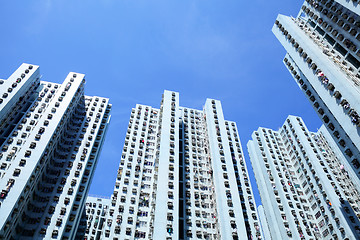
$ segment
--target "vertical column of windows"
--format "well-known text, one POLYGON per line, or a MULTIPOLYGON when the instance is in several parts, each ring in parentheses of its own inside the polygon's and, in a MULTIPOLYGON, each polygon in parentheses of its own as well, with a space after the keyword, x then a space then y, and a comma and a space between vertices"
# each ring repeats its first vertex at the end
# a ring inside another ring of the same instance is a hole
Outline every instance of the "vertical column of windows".
MULTIPOLYGON (((351 223, 355 224, 355 229, 359 232, 359 226, 357 226, 357 222, 359 211, 359 193, 355 185, 341 161, 335 154, 330 147, 327 142, 323 135, 320 133, 318 134, 313 134, 313 138, 321 153, 323 159, 320 163, 335 192, 339 197, 339 199, 344 208, 351 223)), ((341 160, 344 161, 344 159, 341 160)))
MULTIPOLYGON (((231 229, 231 236, 234 240, 239 238, 238 231, 238 227, 236 221, 235 214, 239 214, 234 209, 240 206, 234 206, 233 200, 240 202, 241 199, 233 199, 238 194, 231 191, 231 184, 236 184, 229 181, 233 177, 236 181, 236 176, 230 176, 231 172, 236 169, 228 169, 228 167, 233 167, 233 163, 231 157, 230 149, 225 149, 224 146, 228 146, 230 145, 227 138, 220 133, 225 132, 225 127, 221 114, 218 117, 218 111, 215 100, 211 100, 211 112, 208 112, 213 116, 205 116, 208 118, 213 119, 215 134, 217 142, 217 147, 211 151, 218 151, 219 155, 221 170, 220 170, 223 181, 218 182, 223 182, 223 186, 217 186, 218 191, 215 196, 215 191, 213 191, 213 199, 222 198, 222 201, 226 200, 227 207, 227 211, 230 217, 225 217, 225 219, 229 219, 229 223, 223 223, 229 225, 231 229), (227 161, 226 158, 230 158, 227 161)), ((243 212, 245 223, 244 222, 245 228, 250 228, 249 223, 246 223, 248 216, 246 212, 243 212)), ((211 157, 217 158, 216 154, 211 157)), ((219 160, 214 159, 215 162, 219 160)), ((218 219, 217 215, 214 216, 218 219)), ((213 204, 216 204, 215 200, 213 204)), ((250 233, 247 234, 251 235, 250 233)))
POLYGON ((251 237, 260 239, 261 237, 260 226, 258 220, 258 216, 253 199, 253 195, 245 161, 242 152, 238 137, 237 129, 235 123, 226 121, 225 123, 228 137, 231 156, 238 188, 239 193, 241 202, 241 206, 243 210, 243 214, 247 214, 244 216, 248 237, 251 237), (249 218, 249 214, 251 217, 249 218))

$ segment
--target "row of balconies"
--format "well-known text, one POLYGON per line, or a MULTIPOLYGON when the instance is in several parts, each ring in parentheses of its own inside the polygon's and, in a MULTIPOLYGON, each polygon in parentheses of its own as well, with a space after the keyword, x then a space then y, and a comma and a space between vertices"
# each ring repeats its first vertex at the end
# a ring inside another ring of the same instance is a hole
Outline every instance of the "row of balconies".
MULTIPOLYGON (((13 175, 15 176, 19 176, 21 172, 21 169, 17 169, 19 168, 15 169, 13 175)), ((19 165, 20 167, 25 166, 26 162, 26 160, 25 159, 21 159, 19 165)), ((31 155, 31 151, 29 150, 27 150, 25 154, 26 157, 29 157, 31 155)), ((30 148, 35 148, 36 144, 36 142, 35 144, 34 142, 30 144, 30 148)), ((7 194, 7 192, 2 192, 2 193, 1 197, 5 198, 7 194)), ((51 189, 49 190, 46 189, 48 188, 44 188, 43 191, 49 192, 47 191, 52 191, 51 189)), ((36 169, 37 171, 41 168, 37 167, 36 169)), ((2 166, 2 167, 6 167, 3 163, 2 166)), ((28 113, 27 116, 28 118, 28 113)))
MULTIPOLYGON (((328 17, 331 18, 333 22, 337 22, 339 19, 338 25, 341 27, 344 23, 344 21, 348 22, 349 24, 345 24, 348 26, 345 29, 346 32, 350 29, 349 23, 353 27, 356 28, 360 27, 360 21, 357 20, 355 15, 350 17, 351 13, 349 14, 346 10, 345 13, 342 12, 343 8, 337 8, 336 4, 335 4, 331 6, 330 2, 325 5, 325 3, 320 3, 316 5, 316 6, 308 1, 317 11, 321 12, 328 17)), ((304 5, 302 8, 305 12, 309 12, 309 9, 308 11, 304 5)), ((353 37, 357 34, 352 34, 353 37)), ((356 2, 356 0, 352 1, 356 2)))
MULTIPOLYGON (((318 23, 322 25, 329 32, 341 42, 343 42, 343 45, 347 48, 354 52, 356 52, 357 48, 354 43, 350 40, 346 38, 330 25, 329 26, 326 22, 321 19, 317 19, 317 15, 313 16, 315 21, 318 20, 318 23)), ((344 56, 347 55, 346 59, 349 62, 357 68, 359 68, 360 64, 360 62, 353 56, 349 53, 348 56, 345 48, 338 44, 336 44, 334 48, 336 50, 342 55, 344 56)), ((349 31, 350 27, 348 24, 344 24, 343 20, 339 20, 337 23, 338 18, 335 16, 331 19, 335 22, 341 27, 343 27, 345 31, 349 31)), ((325 38, 332 45, 336 42, 328 35, 326 35, 325 38)), ((350 29, 350 35, 355 36, 358 32, 354 29, 350 29)), ((322 35, 324 35, 324 32, 318 27, 315 29, 322 35)), ((333 49, 330 53, 328 50, 325 50, 327 55, 330 56, 334 53, 333 49)), ((350 67, 350 68, 346 69, 346 71, 350 70, 353 74, 354 73, 354 69, 350 67)), ((315 40, 316 43, 323 48, 322 43, 318 42, 320 41, 315 40)), ((360 56, 360 50, 355 53, 359 56, 360 56)), ((359 38, 360 40, 360 33, 357 38, 359 38)), ((342 63, 346 66, 346 62, 342 63)), ((341 59, 340 55, 339 58, 341 59)))
MULTIPOLYGON (((298 76, 296 72, 293 71, 292 73, 297 76, 294 77, 299 80, 299 82, 303 87, 304 91, 306 90, 307 95, 308 95, 310 100, 314 102, 314 106, 318 108, 319 104, 315 101, 315 97, 310 95, 312 94, 310 90, 307 90, 306 85, 304 83, 298 76)), ((351 109, 348 112, 349 116, 352 117, 352 121, 356 124, 360 125, 360 117, 355 110, 351 109)), ((330 130, 334 131, 334 133, 333 134, 339 138, 339 134, 337 130, 336 132, 334 125, 330 122, 329 124, 329 117, 325 115, 324 115, 323 119, 325 123, 328 123, 328 126, 330 130)), ((340 104, 344 107, 345 110, 349 108, 350 106, 348 102, 344 99, 343 100, 340 104)), ((327 88, 331 91, 334 91, 335 88, 333 84, 327 82, 324 84, 328 84, 327 88)), ((332 95, 336 98, 340 99, 341 98, 341 94, 338 90, 332 95)), ((346 149, 346 154, 350 157, 352 157, 352 152, 350 149, 346 149)), ((344 147, 345 147, 345 141, 342 139, 340 139, 339 144, 344 147)), ((323 116, 324 112, 321 108, 317 111, 323 116)), ((288 63, 288 66, 291 66, 290 62, 285 58, 284 62, 288 63)), ((323 75, 322 74, 321 79, 325 79, 327 78, 323 75)), ((322 71, 318 69, 315 73, 318 73, 322 71)), ((316 64, 314 70, 315 71, 316 69, 316 64)), ((355 163, 357 162, 353 160, 355 163)))
MULTIPOLYGON (((33 67, 31 64, 28 68, 28 69, 25 70, 16 81, 12 83, 11 87, 9 87, 7 91, 9 93, 3 93, 2 98, 0 98, 0 105, 3 101, 3 98, 9 97, 8 96, 11 92, 12 94, 13 88, 16 88, 18 83, 21 83, 22 79, 24 79, 27 73, 28 74, 33 67)), ((0 84, 1 86, 4 82, 5 81, 1 80, 0 84)))

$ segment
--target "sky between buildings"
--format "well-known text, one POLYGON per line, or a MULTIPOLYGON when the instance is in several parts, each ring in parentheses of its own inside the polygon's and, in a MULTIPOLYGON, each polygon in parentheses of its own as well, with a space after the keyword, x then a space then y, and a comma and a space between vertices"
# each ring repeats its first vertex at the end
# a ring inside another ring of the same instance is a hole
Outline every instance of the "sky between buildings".
MULTIPOLYGON (((247 164, 251 167, 246 147, 253 131, 260 126, 278 130, 289 114, 301 116, 310 130, 316 131, 321 124, 313 109, 282 63, 285 51, 272 34, 271 29, 278 13, 296 16, 303 1, 299 0, 252 0, 248 1, 230 0, 225 1, 215 0, 101 0, 35 0, 31 1, 0 1, 0 78, 7 78, 24 62, 39 65, 43 80, 61 83, 70 71, 86 74, 86 94, 108 97, 113 105, 111 122, 89 193, 109 197, 113 191, 117 171, 131 110, 138 103, 159 108, 162 94, 165 89, 180 92, 180 106, 202 109, 207 97, 221 100, 226 120, 236 121, 247 164)), ((256 186, 252 171, 250 171, 252 185, 256 186)), ((256 203, 260 203, 259 194, 255 191, 256 203)))

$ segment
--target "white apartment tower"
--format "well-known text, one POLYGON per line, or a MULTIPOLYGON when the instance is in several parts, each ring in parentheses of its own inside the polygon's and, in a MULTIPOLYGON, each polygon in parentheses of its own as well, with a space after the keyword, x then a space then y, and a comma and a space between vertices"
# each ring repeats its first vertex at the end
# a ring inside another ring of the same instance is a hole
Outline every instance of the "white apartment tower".
POLYGON ((101 237, 97 238, 91 231, 92 226, 87 228, 85 238, 90 240, 95 239, 206 239, 261 239, 262 235, 250 182, 235 122, 224 120, 221 104, 218 100, 207 99, 203 111, 179 106, 179 93, 168 91, 164 91, 160 109, 156 109, 145 105, 138 105, 132 110, 120 164, 114 190, 111 199, 108 218, 101 237))
POLYGON ((289 116, 283 126, 277 131, 265 128, 260 128, 252 134, 252 138, 247 145, 256 180, 262 201, 264 214, 261 215, 261 223, 273 239, 341 239, 354 240, 360 238, 360 193, 357 189, 358 185, 358 179, 355 175, 351 175, 350 165, 346 165, 347 161, 337 148, 336 144, 324 126, 316 133, 309 132, 301 118, 293 116, 289 116))
POLYGON ((306 0, 296 18, 279 15, 272 30, 275 35, 287 51, 284 62, 291 74, 314 108, 351 166, 352 170, 360 177, 359 173, 360 161, 360 76, 359 72, 360 64, 360 35, 359 31, 360 25, 360 7, 358 1, 354 0, 306 0))
POLYGON ((26 64, 22 64, 7 80, 0 80, 0 194, 0 239, 73 239, 77 231, 77 227, 85 202, 90 184, 110 118, 109 114, 111 107, 106 98, 84 96, 85 75, 77 73, 70 73, 62 84, 40 81, 40 71, 38 66, 26 64))

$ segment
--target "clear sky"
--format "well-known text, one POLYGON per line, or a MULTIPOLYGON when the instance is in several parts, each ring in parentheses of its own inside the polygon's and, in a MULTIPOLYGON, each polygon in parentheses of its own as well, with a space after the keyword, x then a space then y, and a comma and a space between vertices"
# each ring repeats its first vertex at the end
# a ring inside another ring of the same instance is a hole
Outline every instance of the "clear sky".
MULTIPOLYGON (((322 125, 315 112, 282 63, 285 52, 272 33, 271 29, 278 13, 296 16, 303 1, 299 0, 252 0, 248 1, 230 0, 100 0, 34 0, 30 1, 0 1, 0 78, 7 78, 24 62, 39 65, 44 80, 62 83, 70 70, 86 74, 86 94, 108 97, 113 105, 112 120, 90 190, 90 194, 110 196, 113 189, 131 109, 138 103, 159 107, 164 89, 179 91, 181 106, 201 109, 207 98, 221 99, 226 120, 236 121, 248 166, 250 166, 246 145, 253 131, 260 126, 278 129, 289 114, 301 116, 310 130, 314 131, 322 125)), ((253 177, 251 177, 253 188, 256 184, 253 177)), ((261 201, 256 194, 257 204, 261 201)))

